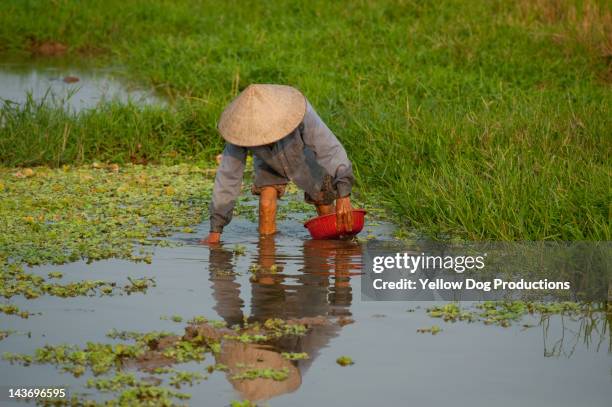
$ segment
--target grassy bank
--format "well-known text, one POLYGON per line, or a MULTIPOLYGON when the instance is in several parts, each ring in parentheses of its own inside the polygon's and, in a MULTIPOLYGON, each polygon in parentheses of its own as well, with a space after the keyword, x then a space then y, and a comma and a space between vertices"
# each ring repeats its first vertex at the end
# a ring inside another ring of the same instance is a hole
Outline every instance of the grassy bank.
POLYGON ((294 1, 264 2, 143 2, 91 1, 87 3, 6 1, 0 4, 0 51, 36 52, 48 40, 67 44, 67 54, 125 66, 135 80, 163 88, 176 97, 175 111, 112 106, 74 118, 47 108, 2 109, 5 126, 0 129, 0 162, 8 166, 94 161, 171 161, 192 160, 209 162, 222 145, 213 127, 222 108, 237 92, 251 82, 279 82, 292 84, 302 89, 346 146, 355 165, 360 191, 390 208, 402 224, 434 234, 453 234, 474 239, 579 239, 610 240, 612 121, 610 5, 606 1, 532 2, 456 0, 426 3, 403 1, 352 2, 294 1))

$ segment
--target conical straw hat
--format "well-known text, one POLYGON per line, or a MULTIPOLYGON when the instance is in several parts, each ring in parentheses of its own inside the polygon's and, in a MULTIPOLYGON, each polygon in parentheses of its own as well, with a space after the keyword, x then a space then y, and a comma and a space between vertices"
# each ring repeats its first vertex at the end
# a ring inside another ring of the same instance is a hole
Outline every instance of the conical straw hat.
POLYGON ((306 111, 306 99, 300 91, 290 86, 270 84, 252 84, 237 96, 226 108, 221 115, 218 128, 223 138, 227 141, 238 146, 251 147, 273 143, 281 139, 297 128, 303 119, 306 111))

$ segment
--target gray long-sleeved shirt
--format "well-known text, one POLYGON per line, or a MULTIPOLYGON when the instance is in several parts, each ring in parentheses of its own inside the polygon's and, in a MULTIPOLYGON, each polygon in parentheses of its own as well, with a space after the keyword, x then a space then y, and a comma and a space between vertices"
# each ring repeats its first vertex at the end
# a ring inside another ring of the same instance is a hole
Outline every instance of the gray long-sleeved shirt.
POLYGON ((350 194, 354 178, 351 164, 344 148, 308 102, 306 112, 302 122, 293 132, 273 144, 255 147, 241 147, 226 142, 220 166, 217 170, 210 209, 210 231, 219 233, 231 220, 235 202, 240 192, 247 155, 249 151, 253 154, 255 171, 255 186, 285 184, 290 180, 312 197, 317 196, 321 190, 324 175, 329 174, 333 179, 333 184, 339 196, 346 196, 350 194))

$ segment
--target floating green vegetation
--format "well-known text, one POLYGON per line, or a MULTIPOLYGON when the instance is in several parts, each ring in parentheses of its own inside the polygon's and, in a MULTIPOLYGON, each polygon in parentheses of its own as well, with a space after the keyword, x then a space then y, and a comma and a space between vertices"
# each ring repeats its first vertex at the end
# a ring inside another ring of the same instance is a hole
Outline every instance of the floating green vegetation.
POLYGON ((150 278, 145 278, 133 279, 130 277, 128 277, 129 284, 124 287, 125 292, 129 294, 136 292, 146 292, 148 288, 155 285, 155 281, 150 278))
POLYGON ((286 200, 286 204, 279 206, 277 217, 280 220, 291 218, 300 220, 304 220, 307 218, 316 216, 316 212, 314 206, 305 202, 302 195, 294 184, 291 184, 291 188, 287 188, 289 189, 286 200))
POLYGON ((181 316, 177 315, 174 315, 169 318, 169 319, 174 322, 179 323, 183 321, 183 318, 181 316))
MULTIPOLYGON (((154 281, 149 278, 139 278, 133 279, 128 277, 129 284, 121 288, 117 287, 116 283, 102 280, 85 280, 62 284, 49 282, 42 277, 34 274, 25 272, 21 265, 13 263, 10 264, 0 259, 0 295, 8 299, 14 296, 22 296, 28 299, 34 299, 46 294, 63 298, 67 298, 79 296, 108 295, 113 295, 117 289, 129 294, 136 292, 145 292, 150 287, 154 285, 154 281)), ((15 306, 6 307, 10 309, 15 306)))
POLYGON ((485 324, 494 324, 506 327, 511 325, 512 322, 520 320, 525 314, 539 314, 543 315, 560 314, 566 314, 575 315, 591 311, 591 305, 574 302, 556 302, 546 303, 534 302, 512 301, 488 301, 477 305, 481 311, 479 316, 485 324))
POLYGON ((174 345, 169 347, 162 352, 163 356, 174 360, 179 363, 182 363, 190 361, 203 361, 205 357, 205 353, 207 350, 212 351, 212 347, 204 347, 205 343, 200 343, 197 337, 195 340, 179 340, 174 345))
POLYGON ((150 345, 153 343, 157 343, 160 339, 176 335, 172 333, 167 331, 154 331, 146 333, 141 333, 133 331, 121 331, 113 329, 107 333, 107 337, 112 339, 131 340, 135 341, 139 343, 150 345))
POLYGON ((436 325, 433 326, 428 328, 421 328, 417 329, 417 333, 430 333, 433 335, 435 335, 441 332, 442 330, 443 329, 436 325))
POLYGON ((473 305, 471 310, 463 309, 456 303, 451 303, 440 306, 435 306, 427 309, 428 315, 435 318, 440 318, 447 322, 465 321, 469 322, 480 321, 487 325, 496 325, 504 327, 508 327, 514 322, 518 321, 527 315, 539 314, 541 315, 564 314, 576 315, 589 312, 593 309, 590 304, 571 302, 553 302, 549 303, 517 301, 487 301, 473 305))
POLYGON ((27 319, 32 314, 27 311, 24 311, 20 309, 16 306, 12 304, 8 304, 4 305, 0 305, 0 312, 1 312, 8 315, 16 315, 22 318, 27 319))
POLYGON ((475 317, 473 313, 467 311, 461 310, 457 303, 451 303, 441 306, 435 306, 426 310, 430 317, 441 318, 445 321, 450 321, 454 322, 460 320, 473 321, 475 317))
MULTIPOLYGON (((277 338, 293 335, 298 336, 302 336, 306 333, 307 329, 306 325, 298 323, 295 323, 278 318, 272 318, 274 319, 269 319, 264 322, 263 327, 268 333, 268 335, 277 338)), ((258 324, 252 324, 248 327, 253 327, 258 326, 258 324)))
POLYGON ((268 336, 260 334, 241 333, 240 335, 224 335, 224 339, 232 340, 244 343, 252 343, 265 342, 271 339, 268 336))
POLYGON ((339 365, 344 367, 345 366, 353 365, 354 363, 354 362, 351 357, 347 356, 341 356, 337 358, 336 363, 339 365))
POLYGON ((260 275, 271 274, 276 274, 282 271, 282 266, 277 264, 273 264, 269 267, 265 267, 259 264, 251 264, 248 270, 250 274, 250 278, 249 278, 251 282, 257 282, 260 275))
POLYGON ((180 388, 184 385, 190 385, 197 384, 208 377, 199 372, 176 371, 169 381, 170 385, 175 386, 173 387, 180 388))
POLYGON ((213 365, 209 365, 207 368, 208 373, 212 373, 211 374, 215 371, 220 371, 225 372, 229 371, 229 367, 224 364, 221 363, 217 363, 213 365))
POLYGON ((0 235, 0 258, 9 259, 14 262, 35 265, 47 263, 59 264, 82 259, 90 261, 113 257, 145 261, 147 254, 135 253, 135 244, 146 245, 160 244, 159 238, 201 221, 203 205, 208 201, 212 188, 212 180, 207 171, 191 165, 163 166, 149 166, 127 165, 123 167, 94 164, 93 166, 55 169, 42 167, 22 170, 0 168, 0 183, 4 186, 0 202, 0 226, 4 232, 0 235))
POLYGON ((236 245, 233 247, 233 251, 236 256, 246 255, 246 247, 243 245, 236 245))
POLYGON ((280 355, 284 358, 288 360, 304 360, 309 359, 309 355, 305 352, 298 353, 288 352, 284 352, 280 355))
MULTIPOLYGON (((229 328, 220 323, 209 323, 205 317, 196 317, 197 322, 187 326, 182 336, 167 331, 156 331, 144 333, 114 330, 107 333, 109 339, 125 342, 109 344, 88 342, 84 347, 64 344, 54 346, 48 345, 36 350, 33 355, 9 353, 2 354, 5 360, 27 366, 34 364, 46 364, 55 366, 62 371, 71 373, 75 378, 89 373, 94 376, 86 380, 85 387, 112 394, 116 397, 101 404, 88 400, 88 394, 75 394, 72 399, 53 405, 88 406, 122 406, 126 405, 165 406, 177 405, 176 400, 188 399, 190 395, 176 392, 171 388, 179 389, 183 386, 197 384, 216 371, 225 372, 232 371, 232 380, 267 379, 277 381, 287 380, 289 368, 278 369, 270 367, 236 364, 233 370, 221 363, 211 364, 201 371, 181 371, 169 366, 181 363, 202 362, 207 354, 215 356, 221 351, 221 341, 242 342, 244 337, 260 335, 268 340, 304 334, 308 327, 293 321, 275 319, 229 328), (136 367, 150 375, 142 378, 138 373, 126 372, 126 368, 136 367)), ((294 360, 307 359, 307 353, 282 353, 285 359, 294 360)))
MULTIPOLYGON (((89 295, 113 295, 117 289, 126 293, 144 292, 156 284, 152 278, 128 278, 128 283, 119 289, 114 282, 98 280, 77 281, 66 284, 50 283, 44 277, 25 271, 23 265, 60 264, 81 260, 91 261, 114 257, 150 263, 152 259, 148 245, 168 245, 164 237, 201 221, 202 209, 210 197, 212 182, 208 171, 189 165, 166 166, 106 165, 95 163, 88 167, 36 168, 16 169, 0 168, 0 183, 2 190, 0 197, 0 228, 4 231, 0 236, 0 295, 7 298, 18 295, 33 299, 45 294, 62 297, 71 297, 89 295)), ((49 272, 47 279, 62 279, 63 272, 49 272)), ((25 317, 25 313, 7 312, 25 317)))
MULTIPOLYGON (((244 343, 261 343, 287 336, 301 336, 305 334, 307 330, 306 326, 301 324, 290 322, 280 319, 267 319, 263 324, 259 322, 247 323, 246 321, 243 326, 237 325, 223 335, 223 339, 244 343)), ((215 324, 215 321, 209 321, 210 325, 217 328, 224 328, 226 324, 215 324)))
POLYGON ((107 372, 112 369, 120 369, 122 361, 128 358, 135 358, 143 354, 144 350, 140 347, 136 345, 115 344, 117 345, 88 342, 84 349, 71 345, 59 345, 55 346, 47 345, 45 347, 37 349, 34 356, 9 353, 2 354, 4 359, 11 362, 18 362, 26 366, 33 363, 42 364, 52 364, 58 366, 61 370, 72 373, 76 377, 82 375, 88 367, 94 375, 99 375, 107 372))
POLYGON ((248 270, 251 275, 252 278, 256 276, 259 273, 263 271, 263 268, 258 264, 251 264, 248 270))
POLYGON ((187 322, 190 324, 199 324, 207 322, 207 321, 206 317, 200 315, 196 315, 198 316, 195 316, 187 322))
POLYGON ((209 320, 208 323, 215 328, 222 328, 227 326, 227 324, 225 321, 215 320, 209 320))
MULTIPOLYGON (((118 393, 118 400, 111 400, 108 405, 175 405, 171 400, 172 398, 187 399, 189 395, 175 392, 163 387, 156 386, 151 383, 139 380, 133 375, 121 371, 124 363, 129 360, 135 360, 144 355, 149 348, 144 345, 142 341, 138 341, 135 345, 88 343, 84 349, 69 345, 47 346, 37 349, 34 356, 6 353, 2 356, 6 360, 27 366, 33 363, 44 364, 52 364, 64 371, 69 372, 76 377, 83 375, 88 369, 96 376, 114 372, 114 376, 98 378, 90 378, 86 383, 86 387, 96 389, 102 392, 109 392, 118 393)), ((170 379, 170 385, 179 388, 183 384, 192 383, 197 380, 205 378, 202 374, 173 371, 174 375, 170 379)), ((99 405, 89 401, 75 398, 65 405, 99 405)), ((139 339, 152 338, 151 334, 142 334, 139 339)), ((169 373, 165 370, 157 373, 169 373)), ((152 335, 158 337, 156 333, 152 335)))
POLYGON ((98 390, 106 392, 111 391, 117 391, 125 387, 129 386, 133 386, 137 384, 137 379, 134 374, 122 373, 118 373, 117 375, 111 378, 92 378, 87 380, 86 385, 89 388, 94 388, 98 390))
POLYGON ((260 378, 267 379, 271 379, 275 381, 283 381, 287 379, 289 375, 289 369, 287 368, 276 369, 270 368, 250 368, 252 369, 247 369, 238 374, 232 376, 232 380, 254 380, 260 378))
POLYGON ((134 374, 123 373, 119 373, 112 378, 90 379, 86 382, 86 387, 95 389, 104 393, 118 393, 118 398, 102 404, 76 398, 66 405, 107 406, 172 406, 176 405, 173 399, 185 400, 190 398, 190 395, 176 392, 167 388, 157 386, 147 381, 137 379, 134 374))

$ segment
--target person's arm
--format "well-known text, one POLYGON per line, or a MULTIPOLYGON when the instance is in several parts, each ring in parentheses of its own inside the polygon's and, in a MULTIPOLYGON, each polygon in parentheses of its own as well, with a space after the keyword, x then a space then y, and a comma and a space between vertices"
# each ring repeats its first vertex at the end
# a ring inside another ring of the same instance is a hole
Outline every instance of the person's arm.
POLYGON ((333 133, 322 120, 311 105, 307 102, 307 108, 303 123, 304 126, 302 134, 304 142, 314 153, 317 161, 333 178, 333 182, 334 186, 338 192, 339 197, 336 201, 337 226, 346 228, 350 232, 352 228, 352 207, 350 201, 350 195, 354 178, 352 170, 352 166, 345 149, 333 133))
POLYGON ((240 193, 247 153, 247 149, 226 143, 221 162, 217 170, 215 180, 210 208, 210 232, 207 238, 203 240, 203 243, 218 243, 223 229, 231 220, 235 202, 240 193))

